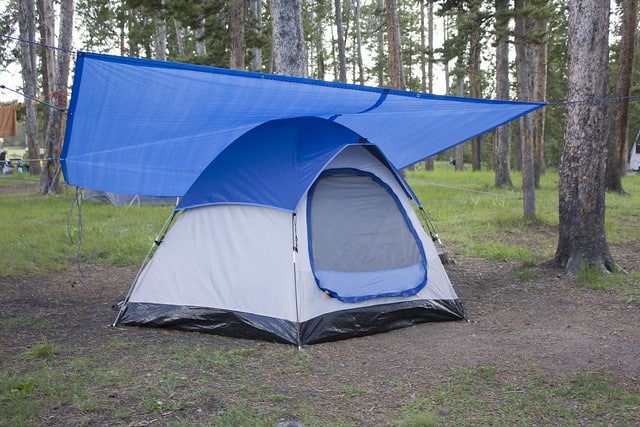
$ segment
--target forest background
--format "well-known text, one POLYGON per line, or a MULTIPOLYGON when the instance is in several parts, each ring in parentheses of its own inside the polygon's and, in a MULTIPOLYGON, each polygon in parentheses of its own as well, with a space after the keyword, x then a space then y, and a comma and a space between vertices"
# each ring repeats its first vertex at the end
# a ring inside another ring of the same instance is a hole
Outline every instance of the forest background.
MULTIPOLYGON (((60 156, 68 97, 71 59, 75 54, 74 27, 78 27, 83 50, 112 52, 128 56, 180 61, 236 69, 390 87, 403 90, 433 91, 435 63, 444 66, 445 92, 452 95, 542 102, 551 99, 547 106, 521 118, 516 126, 506 125, 444 153, 459 171, 469 162, 474 172, 488 166, 495 171, 495 187, 513 187, 511 169, 521 171, 524 220, 536 219, 535 192, 547 167, 558 165, 560 206, 559 244, 555 259, 571 274, 585 263, 611 271, 619 269, 609 252, 604 231, 604 190, 625 194, 621 179, 627 171, 631 126, 637 23, 637 0, 621 0, 619 5, 606 0, 523 0, 415 2, 339 0, 333 2, 292 0, 173 1, 169 0, 88 1, 18 0, 9 2, 2 16, 3 62, 21 64, 25 98, 25 134, 29 172, 40 175, 40 194, 59 194, 60 156), (443 44, 436 48, 434 33, 436 19, 441 23, 443 44)), ((425 170, 432 170, 434 158, 425 159, 425 170)))
MULTIPOLYGON (((563 0, 537 0, 515 5, 505 1, 452 1, 434 2, 420 0, 395 3, 399 28, 403 76, 401 88, 417 91, 487 98, 561 102, 566 98, 567 63, 567 2, 563 0), (528 60, 516 61, 516 16, 523 16, 528 20, 525 42, 529 47, 528 60), (528 67, 535 81, 532 87, 545 86, 524 99, 516 75, 517 67, 528 67), (507 42, 507 73, 504 72, 504 46, 507 42), (508 81, 506 93, 497 81, 508 81)), ((201 64, 227 68, 240 68, 262 72, 274 72, 270 12, 265 2, 257 0, 237 1, 231 0, 80 0, 75 3, 73 49, 122 55, 201 64)), ((302 2, 307 77, 379 86, 391 86, 393 78, 389 65, 389 33, 385 0, 316 0, 302 2)), ((0 33, 16 38, 2 38, 2 84, 22 92, 24 87, 7 84, 20 61, 19 21, 16 0, 9 0, 0 9, 0 33)), ((543 168, 558 166, 562 144, 564 117, 564 105, 549 105, 545 110, 544 136, 541 147, 543 168)), ((494 134, 489 134, 477 141, 464 144, 464 161, 476 168, 494 168, 494 134)), ((623 9, 622 5, 612 1, 611 17, 610 50, 611 95, 615 98, 623 9)), ((39 18, 37 41, 58 43, 55 14, 60 11, 52 3, 53 20, 48 18, 51 34, 45 35, 46 20, 39 18)), ((520 144, 511 144, 511 166, 520 170, 520 144)), ((640 122, 631 120, 627 145, 631 144, 640 129, 640 122)), ((13 139, 7 138, 4 144, 26 143, 23 133, 13 139)), ((638 117, 638 103, 630 102, 630 117, 638 117)), ((40 68, 49 49, 38 47, 40 68)), ((42 15, 48 1, 40 0, 36 12, 42 15)), ((13 92, 2 91, 4 103, 10 103, 13 92)), ((40 87, 38 98, 47 101, 48 94, 40 87)), ((44 147, 44 128, 39 134, 40 146, 44 147)), ((455 152, 443 153, 440 158, 454 158, 455 152)), ((637 84, 632 87, 631 96, 640 94, 637 84)), ((514 142, 518 135, 517 127, 510 137, 514 142)))

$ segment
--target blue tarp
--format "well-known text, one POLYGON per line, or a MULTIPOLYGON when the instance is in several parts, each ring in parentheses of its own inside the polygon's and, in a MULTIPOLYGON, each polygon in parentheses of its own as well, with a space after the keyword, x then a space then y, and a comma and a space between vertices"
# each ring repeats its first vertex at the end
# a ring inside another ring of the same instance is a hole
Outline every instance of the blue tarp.
MULTIPOLYGON (((312 117, 330 120, 345 127, 356 136, 376 145, 396 168, 400 169, 436 154, 539 108, 545 104, 460 98, 265 74, 236 71, 186 64, 86 53, 78 54, 61 163, 66 182, 72 185, 112 192, 156 196, 183 196, 203 171, 226 147, 251 130, 273 120, 312 117)), ((256 161, 277 155, 277 144, 268 150, 263 146, 255 151, 248 145, 246 150, 232 150, 235 162, 256 161)), ((325 156, 337 146, 320 147, 328 138, 315 139, 319 132, 309 131, 304 134, 311 145, 325 156)), ((241 185, 249 188, 266 179, 264 174, 244 174, 241 185)), ((234 171, 227 166, 226 178, 235 182, 234 171)), ((226 185, 226 191, 238 192, 237 187, 226 185)), ((267 186, 270 191, 277 191, 277 187, 267 186)), ((248 199, 247 203, 263 203, 248 199)))

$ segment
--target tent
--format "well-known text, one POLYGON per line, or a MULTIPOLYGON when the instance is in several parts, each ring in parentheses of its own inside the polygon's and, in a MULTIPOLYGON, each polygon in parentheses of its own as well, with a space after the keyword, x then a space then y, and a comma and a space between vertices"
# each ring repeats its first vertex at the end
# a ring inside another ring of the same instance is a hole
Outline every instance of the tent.
MULTIPOLYGON (((637 173, 640 173, 640 146, 636 141, 632 147, 630 154, 630 158, 628 168, 629 171, 637 173)), ((638 135, 640 136, 640 131, 638 135)))
POLYGON ((422 207, 398 170, 541 107, 544 104, 466 99, 211 68, 193 65, 80 53, 77 62, 61 164, 68 184, 114 192, 180 197, 172 227, 157 240, 162 242, 136 279, 122 306, 114 324, 159 326, 280 341, 299 345, 375 333, 427 321, 463 319, 466 315, 439 258, 431 237, 426 234, 416 214, 422 207))
POLYGON ((118 322, 123 324, 163 326, 303 344, 367 334, 431 320, 464 319, 464 310, 453 289, 431 239, 424 231, 412 206, 410 189, 376 147, 362 142, 360 136, 342 126, 321 118, 299 118, 267 122, 244 135, 212 161, 185 195, 177 209, 184 210, 138 279, 122 310, 118 322), (254 180, 251 175, 271 178, 267 180, 254 180))

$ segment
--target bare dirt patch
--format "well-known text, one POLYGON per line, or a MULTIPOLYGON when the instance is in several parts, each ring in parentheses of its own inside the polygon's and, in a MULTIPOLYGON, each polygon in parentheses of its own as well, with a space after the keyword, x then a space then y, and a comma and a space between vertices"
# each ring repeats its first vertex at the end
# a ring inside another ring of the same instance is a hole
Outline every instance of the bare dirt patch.
MULTIPOLYGON (((514 279, 514 269, 510 264, 479 259, 463 259, 448 267, 451 279, 468 312, 470 321, 431 323, 372 336, 309 346, 302 349, 310 365, 305 369, 289 369, 299 350, 285 345, 194 333, 133 327, 110 327, 115 315, 112 306, 124 297, 137 269, 83 265, 82 274, 75 268, 41 277, 0 280, 0 339, 2 343, 0 363, 18 360, 29 347, 45 339, 55 344, 58 350, 52 364, 72 367, 82 357, 94 364, 97 371, 125 370, 134 383, 142 378, 152 378, 160 384, 170 375, 178 375, 185 382, 184 393, 190 393, 189 384, 214 381, 216 391, 201 399, 194 411, 205 419, 245 398, 257 412, 273 410, 260 405, 274 405, 250 390, 267 390, 280 396, 284 418, 304 417, 292 402, 306 401, 312 412, 321 408, 326 419, 346 421, 358 425, 386 425, 390 416, 412 401, 412 393, 398 393, 397 382, 411 389, 427 389, 440 381, 454 369, 469 369, 480 366, 499 366, 516 380, 524 380, 531 371, 553 378, 597 372, 622 378, 630 388, 640 390, 640 306, 615 292, 586 289, 579 286, 559 269, 548 266, 539 267, 537 277, 523 282, 514 279), (240 371, 250 370, 250 378, 206 370, 196 364, 183 366, 172 363, 177 347, 212 351, 243 349, 251 354, 240 371)), ((178 411, 155 410, 143 406, 144 397, 125 387, 95 385, 112 406, 112 410, 80 411, 72 405, 57 405, 47 408, 43 425, 144 425, 154 420, 157 425, 165 425, 180 419, 178 411), (117 408, 129 408, 116 418, 117 408)), ((611 248, 616 260, 628 271, 640 271, 640 243, 611 248)), ((25 372, 35 368, 24 361, 25 372)))

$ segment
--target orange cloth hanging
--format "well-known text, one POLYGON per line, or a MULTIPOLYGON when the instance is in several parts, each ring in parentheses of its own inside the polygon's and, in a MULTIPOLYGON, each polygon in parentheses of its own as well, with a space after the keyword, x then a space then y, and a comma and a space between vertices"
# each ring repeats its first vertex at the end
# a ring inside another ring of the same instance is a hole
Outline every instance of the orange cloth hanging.
POLYGON ((0 137, 15 136, 17 135, 17 121, 16 112, 18 104, 9 105, 0 107, 0 137))

